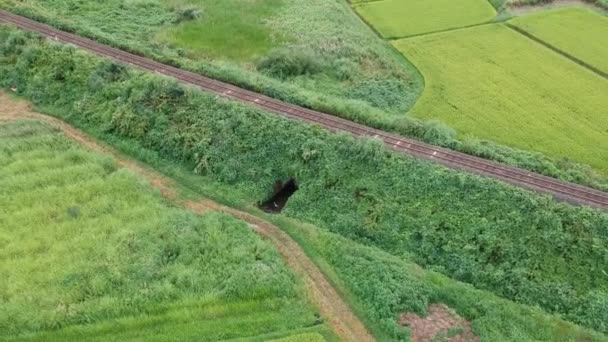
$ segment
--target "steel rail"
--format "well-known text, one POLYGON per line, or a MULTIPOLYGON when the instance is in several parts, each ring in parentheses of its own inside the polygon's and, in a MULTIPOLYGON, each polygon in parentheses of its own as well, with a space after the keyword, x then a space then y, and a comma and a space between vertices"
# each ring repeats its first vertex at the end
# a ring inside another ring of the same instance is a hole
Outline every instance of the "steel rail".
POLYGON ((533 190, 549 194, 555 197, 572 203, 585 204, 608 209, 608 193, 566 182, 525 170, 501 164, 447 149, 438 147, 362 125, 334 116, 291 104, 223 82, 152 60, 144 57, 111 47, 77 35, 59 30, 47 25, 0 9, 0 22, 12 24, 22 29, 39 33, 54 40, 75 45, 100 55, 147 70, 175 78, 184 83, 196 86, 206 91, 258 107, 270 112, 294 119, 316 124, 335 132, 347 132, 355 136, 371 137, 380 139, 388 146, 400 152, 435 161, 447 166, 498 179, 533 190))

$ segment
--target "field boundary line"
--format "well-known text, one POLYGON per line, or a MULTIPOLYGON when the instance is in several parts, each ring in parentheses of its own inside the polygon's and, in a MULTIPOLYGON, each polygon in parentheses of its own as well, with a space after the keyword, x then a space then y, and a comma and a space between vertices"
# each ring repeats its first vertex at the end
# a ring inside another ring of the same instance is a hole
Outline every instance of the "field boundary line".
MULTIPOLYGON (((34 112, 28 106, 27 110, 16 113, 3 114, 0 108, 0 123, 21 120, 34 120, 41 121, 60 131, 66 137, 91 151, 112 156, 119 167, 127 169, 149 182, 151 186, 159 190, 163 197, 176 205, 199 214, 211 211, 223 212, 247 223, 256 233, 272 243, 279 252, 287 266, 303 281, 309 298, 339 337, 346 341, 357 341, 366 342, 375 340, 363 323, 359 320, 350 307, 317 265, 307 256, 302 247, 286 233, 275 225, 252 214, 216 203, 208 199, 203 199, 195 201, 186 201, 179 198, 177 182, 142 163, 127 157, 105 143, 100 142, 58 118, 34 112)), ((7 95, 0 92, 0 100, 8 99, 7 95)))
POLYGON ((499 21, 497 21, 493 20, 480 23, 451 28, 444 29, 415 34, 403 36, 395 37, 390 37, 384 38, 391 42, 401 40, 405 40, 414 38, 419 37, 451 32, 454 31, 464 30, 482 26, 498 24, 502 23, 499 21))
POLYGON ((535 36, 531 33, 517 26, 507 22, 503 24, 516 32, 541 45, 566 58, 577 64, 582 67, 587 69, 592 72, 605 79, 608 79, 608 73, 601 70, 568 53, 539 38, 535 36))

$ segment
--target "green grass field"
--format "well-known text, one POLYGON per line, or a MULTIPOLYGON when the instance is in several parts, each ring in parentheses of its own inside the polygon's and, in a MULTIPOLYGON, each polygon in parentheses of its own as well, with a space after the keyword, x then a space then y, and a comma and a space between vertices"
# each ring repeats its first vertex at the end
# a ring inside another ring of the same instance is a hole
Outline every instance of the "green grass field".
POLYGON ((457 129, 460 133, 494 141, 523 149, 534 150, 556 157, 567 158, 591 165, 602 172, 608 172, 608 96, 608 82, 603 78, 505 26, 496 24, 400 40, 394 43, 397 49, 410 58, 423 74, 426 82, 425 91, 411 113, 416 116, 429 119, 438 119, 457 129))
POLYGON ((567 8, 563 9, 541 12, 516 18, 509 22, 522 29, 535 37, 564 52, 608 74, 608 18, 591 10, 579 8, 567 8))
POLYGON ((385 38, 397 38, 473 25, 492 20, 496 14, 495 10, 487 0, 465 0, 461 1, 441 0, 383 0, 377 1, 353 0, 355 10, 385 38))
POLYGON ((421 92, 422 82, 418 73, 358 18, 346 1, 306 0, 117 0, 95 1, 67 0, 0 0, 0 7, 24 15, 29 16, 104 42, 168 62, 292 102, 336 113, 371 118, 403 113, 411 107, 421 92))
POLYGON ((0 124, 0 264, 0 340, 40 341, 67 340, 214 340, 240 338, 273 339, 306 332, 316 334, 327 330, 323 324, 317 325, 313 309, 304 297, 302 289, 273 248, 258 237, 244 223, 222 214, 212 213, 198 216, 167 204, 158 192, 129 172, 119 168, 110 157, 87 152, 47 125, 32 120, 0 124))
POLYGON ((190 56, 194 58, 224 58, 237 61, 249 61, 257 59, 266 54, 274 47, 280 45, 281 35, 272 32, 271 28, 264 25, 265 21, 269 20, 282 4, 282 0, 256 0, 250 1, 228 0, 217 1, 209 0, 172 0, 167 3, 176 8, 180 8, 184 11, 190 10, 193 20, 187 20, 177 25, 173 25, 158 33, 157 39, 162 41, 190 51, 190 56))

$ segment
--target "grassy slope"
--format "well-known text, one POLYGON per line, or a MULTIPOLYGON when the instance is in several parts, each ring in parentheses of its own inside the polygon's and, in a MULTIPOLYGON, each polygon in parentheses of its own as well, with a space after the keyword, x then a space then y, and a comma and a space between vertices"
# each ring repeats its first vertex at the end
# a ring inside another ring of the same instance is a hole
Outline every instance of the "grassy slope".
POLYGON ((353 1, 356 10, 385 38, 397 38, 473 25, 488 21, 494 18, 496 12, 487 0, 468 0, 464 1, 438 0, 431 1, 425 0, 382 0, 380 1, 353 1))
MULTIPOLYGON (((268 216, 250 204, 257 199, 240 187, 219 182, 213 177, 193 174, 188 166, 160 156, 157 152, 143 148, 138 142, 102 133, 95 126, 77 121, 95 135, 112 143, 127 153, 152 165, 176 180, 181 187, 182 194, 196 201, 202 195, 251 212, 275 223, 290 233, 325 272, 364 319, 380 341, 408 340, 408 330, 395 325, 396 317, 402 312, 413 311, 423 314, 428 304, 438 302, 447 303, 467 318, 472 320, 475 332, 482 340, 497 341, 559 341, 568 340, 607 341, 606 337, 563 321, 555 316, 548 315, 537 309, 516 304, 499 298, 485 291, 481 291, 433 272, 423 270, 407 258, 393 256, 376 248, 368 247, 312 226, 281 216, 268 216)), ((310 335, 304 335, 303 341, 309 341, 310 335)))
POLYGON ((608 74, 608 18, 593 11, 580 8, 567 8, 557 10, 547 11, 515 18, 509 22, 549 44, 579 59, 608 74))
POLYGON ((0 86, 16 86, 18 93, 42 105, 62 108, 57 114, 70 120, 94 126, 102 132, 142 142, 165 157, 186 162, 196 172, 241 189, 249 198, 264 199, 277 179, 297 178, 301 188, 290 201, 286 214, 390 253, 397 257, 406 257, 426 267, 522 303, 538 305, 551 312, 561 313, 570 320, 605 331, 608 278, 602 272, 607 247, 605 229, 608 224, 608 216, 597 211, 554 203, 551 199, 470 175, 446 170, 437 166, 388 152, 376 143, 362 143, 278 118, 195 91, 186 91, 180 86, 152 75, 120 68, 70 48, 41 43, 24 35, 12 35, 3 46, 0 86))
POLYGON ((497 24, 396 41, 395 46, 415 62, 425 76, 426 82, 425 91, 413 110, 414 115, 426 118, 438 118, 453 126, 460 132, 526 149, 534 149, 553 156, 569 158, 591 165, 604 172, 608 172, 608 161, 605 157, 605 152, 608 148, 608 96, 608 81, 540 45, 501 25, 497 24))
POLYGON ((267 243, 262 241, 243 223, 221 214, 207 214, 200 217, 172 207, 147 185, 131 174, 118 168, 111 159, 85 151, 46 125, 31 120, 0 124, 0 208, 0 271, 3 275, 0 284, 0 340, 80 340, 85 336, 99 340, 144 338, 157 340, 194 339, 212 340, 264 336, 283 336, 315 323, 313 312, 275 250, 267 243))

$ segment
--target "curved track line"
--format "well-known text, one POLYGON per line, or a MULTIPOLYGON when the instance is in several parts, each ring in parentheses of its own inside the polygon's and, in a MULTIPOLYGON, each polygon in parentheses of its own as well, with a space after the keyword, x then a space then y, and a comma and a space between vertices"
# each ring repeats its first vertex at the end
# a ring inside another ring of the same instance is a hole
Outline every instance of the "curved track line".
MULTIPOLYGON (((209 200, 203 200, 195 202, 180 200, 174 182, 161 174, 142 165, 122 155, 113 149, 96 141, 77 129, 58 119, 31 111, 26 105, 17 105, 14 109, 7 112, 0 108, 0 122, 22 119, 31 119, 45 122, 58 129, 67 137, 95 152, 112 155, 120 167, 126 168, 149 181, 152 186, 158 189, 165 198, 178 205, 198 213, 209 211, 218 211, 226 213, 248 223, 254 231, 268 240, 276 247, 289 267, 304 281, 309 297, 338 336, 345 341, 374 341, 373 337, 344 301, 322 272, 291 237, 276 226, 251 214, 221 205, 209 200)), ((7 95, 0 93, 0 103, 10 103, 11 101, 7 95)))
POLYGON ((562 181, 521 169, 504 165, 462 153, 434 146, 369 127, 327 114, 300 107, 197 74, 157 62, 153 60, 110 47, 96 42, 5 11, 0 10, 0 22, 12 24, 22 29, 36 32, 57 41, 72 44, 90 51, 98 55, 106 57, 144 69, 175 78, 182 82, 212 93, 258 107, 264 110, 290 118, 318 125, 335 132, 346 132, 356 136, 363 136, 381 139, 385 144, 399 152, 438 162, 451 168, 459 169, 490 177, 539 192, 549 194, 556 198, 578 204, 584 204, 601 208, 608 208, 608 193, 562 181))

